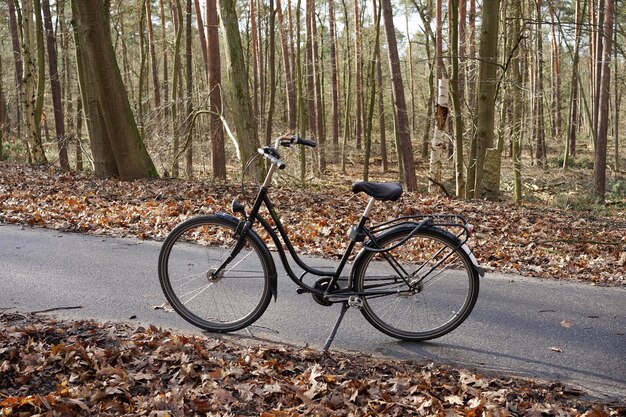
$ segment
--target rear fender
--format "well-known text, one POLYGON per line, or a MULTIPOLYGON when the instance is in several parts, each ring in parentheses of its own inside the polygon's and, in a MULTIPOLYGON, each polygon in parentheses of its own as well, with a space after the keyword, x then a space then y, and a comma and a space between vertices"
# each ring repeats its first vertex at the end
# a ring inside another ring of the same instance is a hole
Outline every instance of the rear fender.
MULTIPOLYGON (((441 233, 455 242, 468 256, 476 273, 482 278, 485 274, 484 269, 479 266, 475 257, 466 243, 462 244, 456 236, 447 230, 433 226, 425 226, 422 230, 432 230, 441 233)), ((409 233, 419 224, 412 222, 404 222, 385 231, 377 237, 380 240, 386 239, 390 235, 398 233, 409 233)), ((364 247, 360 250, 355 259, 352 270, 352 274, 360 269, 360 264, 368 251, 365 247, 373 247, 373 242, 369 241, 365 242, 364 247)), ((353 274, 353 279, 356 278, 353 274)))

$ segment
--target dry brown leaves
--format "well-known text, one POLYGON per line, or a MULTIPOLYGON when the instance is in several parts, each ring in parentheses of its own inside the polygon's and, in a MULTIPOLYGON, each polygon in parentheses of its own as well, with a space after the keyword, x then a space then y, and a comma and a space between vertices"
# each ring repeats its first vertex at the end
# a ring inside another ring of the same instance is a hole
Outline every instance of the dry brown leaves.
MULTIPOLYGON (((375 222, 387 220, 396 216, 420 213, 452 213, 464 215, 477 229, 470 245, 480 262, 488 271, 511 272, 539 277, 579 280, 605 285, 626 285, 626 212, 616 212, 612 217, 595 217, 587 212, 571 212, 530 205, 523 207, 477 200, 465 201, 406 192, 401 201, 385 205, 379 204, 372 215, 375 222)), ((231 200, 240 193, 239 187, 178 180, 146 180, 126 182, 113 179, 105 180, 47 169, 0 163, 0 222, 18 223, 70 231, 121 236, 133 236, 143 239, 162 239, 181 220, 197 214, 229 210, 231 200)), ((297 249, 305 253, 328 257, 340 256, 347 243, 345 230, 358 219, 366 200, 341 187, 326 187, 321 190, 309 189, 304 190, 275 187, 270 193, 297 249)))
POLYGON ((623 405, 598 405, 583 401, 576 392, 558 384, 544 385, 524 380, 492 378, 469 371, 412 362, 393 361, 338 353, 324 354, 314 351, 272 346, 243 346, 204 337, 175 334, 155 327, 133 328, 124 324, 100 324, 89 321, 59 321, 36 316, 4 312, 0 317, 0 416, 107 416, 122 415, 145 416, 361 416, 376 415, 399 416, 477 416, 544 415, 602 417, 626 413, 623 405))

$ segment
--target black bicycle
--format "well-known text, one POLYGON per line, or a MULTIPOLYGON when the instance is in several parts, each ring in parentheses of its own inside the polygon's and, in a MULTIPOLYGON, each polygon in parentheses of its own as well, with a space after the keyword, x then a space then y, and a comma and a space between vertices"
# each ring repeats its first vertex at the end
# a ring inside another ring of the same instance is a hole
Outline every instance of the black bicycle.
POLYGON ((350 241, 335 270, 329 272, 307 265, 296 252, 268 196, 268 190, 277 171, 286 167, 278 151, 279 147, 290 147, 296 144, 315 147, 317 143, 291 135, 278 137, 273 145, 257 150, 269 163, 267 174, 249 211, 237 198, 232 202, 232 212, 239 217, 224 213, 198 216, 182 222, 168 235, 161 248, 158 271, 161 287, 172 308, 187 321, 202 329, 214 332, 231 332, 250 326, 264 313, 272 297, 277 298, 277 269, 269 249, 255 229, 263 228, 274 244, 288 276, 299 286, 298 293, 308 293, 322 306, 342 303, 341 312, 323 350, 329 348, 346 311, 350 307, 358 308, 372 325, 385 334, 405 341, 424 341, 445 335, 461 324, 473 309, 479 293, 479 276, 485 275, 466 243, 472 232, 472 226, 460 215, 420 215, 400 217, 380 224, 368 225, 370 213, 376 201, 395 201, 404 193, 399 183, 356 182, 353 186, 353 193, 366 193, 370 198, 358 224, 351 227, 348 233, 350 241), (360 248, 348 276, 341 276, 357 244, 360 248), (287 253, 304 272, 298 277, 287 260, 287 253), (259 213, 262 205, 266 207, 273 225, 259 213), (312 276, 318 278, 313 282, 304 282, 312 276))

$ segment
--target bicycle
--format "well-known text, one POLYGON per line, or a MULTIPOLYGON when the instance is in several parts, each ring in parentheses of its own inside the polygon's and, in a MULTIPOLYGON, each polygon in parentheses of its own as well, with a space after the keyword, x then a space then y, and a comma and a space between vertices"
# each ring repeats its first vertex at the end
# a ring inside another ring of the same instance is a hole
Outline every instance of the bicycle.
POLYGON ((454 214, 405 216, 368 227, 370 213, 376 201, 396 201, 404 191, 399 183, 356 182, 352 192, 368 194, 369 200, 358 223, 350 228, 348 245, 334 271, 326 271, 307 265, 296 252, 268 194, 274 174, 286 166, 278 151, 279 146, 288 148, 297 145, 316 147, 315 142, 291 134, 277 137, 273 145, 260 148, 252 160, 260 155, 270 163, 267 172, 249 211, 238 199, 233 200, 231 210, 238 217, 222 212, 190 218, 174 228, 165 240, 160 251, 158 272, 162 289, 172 308, 187 321, 202 329, 213 332, 232 332, 249 326, 262 316, 272 297, 277 298, 277 267, 268 247, 254 228, 259 225, 271 239, 288 276, 298 287, 298 294, 310 293, 318 304, 325 306, 342 303, 341 312, 323 349, 328 351, 348 307, 358 308, 369 323, 387 335, 404 341, 423 341, 443 336, 456 328, 468 317, 476 302, 479 290, 479 278, 484 272, 466 243, 474 228, 461 216, 454 214), (352 264, 351 274, 341 275, 357 245, 361 247, 352 264), (292 269, 286 253, 304 271, 299 277, 292 269), (263 204, 266 208, 274 226, 259 212, 263 204), (318 278, 312 285, 303 281, 308 274, 318 278), (242 296, 244 287, 250 296, 242 296))

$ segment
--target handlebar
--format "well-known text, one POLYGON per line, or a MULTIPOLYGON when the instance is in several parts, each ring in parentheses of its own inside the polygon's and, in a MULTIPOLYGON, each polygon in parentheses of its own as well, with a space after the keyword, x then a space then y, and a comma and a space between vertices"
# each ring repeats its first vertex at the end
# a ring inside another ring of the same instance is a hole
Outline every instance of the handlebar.
POLYGON ((278 146, 290 147, 293 144, 298 144, 315 148, 318 144, 312 140, 304 139, 294 134, 287 134, 278 137, 275 141, 275 145, 257 149, 258 153, 282 170, 287 166, 280 158, 280 156, 277 150, 278 146))
POLYGON ((267 147, 263 148, 259 148, 257 149, 258 153, 265 157, 267 159, 273 164, 277 166, 281 170, 285 168, 286 164, 282 161, 279 158, 279 156, 275 149, 271 147, 267 147))

